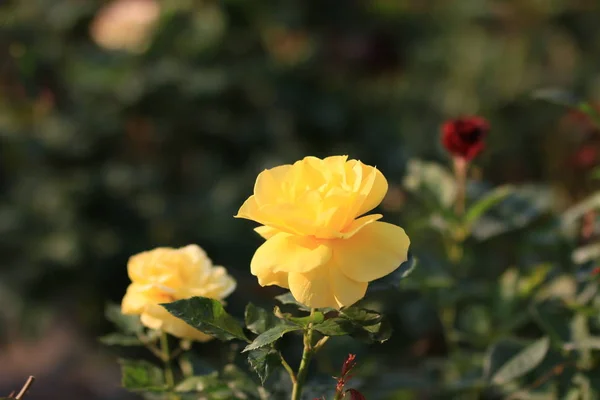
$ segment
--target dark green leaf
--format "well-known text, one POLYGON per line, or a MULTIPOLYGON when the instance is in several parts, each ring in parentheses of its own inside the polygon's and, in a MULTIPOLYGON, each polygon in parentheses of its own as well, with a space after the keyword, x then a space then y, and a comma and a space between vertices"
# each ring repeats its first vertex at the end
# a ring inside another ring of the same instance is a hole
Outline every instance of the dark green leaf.
POLYGON ((573 108, 577 107, 582 101, 572 93, 558 88, 541 88, 543 89, 538 89, 532 92, 532 98, 545 101, 554 104, 573 108))
POLYGON ((543 337, 528 346, 509 360, 495 373, 491 379, 492 383, 500 385, 511 381, 524 375, 532 370, 540 364, 549 350, 550 341, 548 337, 543 337))
POLYGON ((280 320, 272 313, 262 308, 256 306, 252 303, 248 303, 245 310, 245 319, 246 327, 251 331, 256 334, 260 334, 273 327, 280 323, 280 320))
POLYGON ((304 329, 303 327, 295 324, 287 323, 283 323, 272 328, 266 331, 255 338, 253 342, 246 346, 243 352, 245 352, 259 348, 273 343, 287 333, 295 331, 299 331, 304 329))
POLYGON ((309 311, 311 310, 302 304, 296 301, 291 292, 289 292, 275 297, 276 300, 285 305, 293 305, 297 307, 299 309, 305 311, 309 311))
POLYGON ((349 307, 341 310, 340 315, 362 326, 374 325, 380 322, 382 318, 381 314, 375 311, 370 310, 357 307, 349 307))
POLYGON ((122 314, 120 306, 115 304, 107 304, 105 308, 105 317, 110 321, 116 325, 122 332, 127 333, 136 334, 143 333, 144 329, 143 325, 141 324, 139 316, 133 315, 126 315, 122 314))
POLYGON ((163 373, 161 369, 146 361, 132 360, 124 360, 120 360, 122 376, 122 384, 124 388, 134 391, 161 392, 166 390, 166 388, 163 373))
POLYGON ((248 354, 248 361, 253 370, 257 373, 263 385, 266 381, 273 370, 280 365, 280 360, 276 351, 270 347, 263 347, 250 351, 248 354))
POLYGON ((315 330, 326 336, 337 336, 350 335, 355 332, 360 327, 354 323, 350 320, 346 318, 336 317, 336 318, 327 319, 323 323, 317 324, 313 326, 315 330))
POLYGON ((215 372, 210 374, 201 376, 194 376, 186 378, 175 387, 175 391, 183 394, 187 393, 194 394, 193 400, 198 398, 197 393, 201 393, 204 398, 208 398, 212 400, 228 400, 236 398, 233 394, 227 383, 220 378, 217 372, 215 372))
POLYGON ((364 327, 365 331, 368 332, 368 337, 364 339, 365 341, 370 342, 370 341, 382 343, 386 341, 391 337, 392 333, 392 328, 390 323, 387 319, 383 319, 379 324, 371 325, 364 327))
POLYGON ((236 319, 225 311, 221 303, 217 300, 201 297, 194 297, 166 304, 160 304, 164 307, 173 315, 181 319, 193 327, 224 341, 235 339, 249 341, 243 331, 242 327, 236 319))
POLYGON ((142 346, 144 345, 137 336, 126 335, 118 333, 112 333, 101 337, 99 339, 100 342, 106 345, 113 346, 142 346))
POLYGON ((375 311, 353 307, 341 311, 339 317, 328 319, 321 323, 313 325, 314 329, 326 336, 338 336, 349 335, 355 338, 369 343, 376 342, 383 342, 389 339, 392 331, 391 326, 387 320, 383 319, 381 315, 375 311))
POLYGON ((273 313, 277 317, 291 322, 295 324, 300 325, 304 327, 308 326, 310 323, 322 323, 325 317, 322 311, 315 311, 311 315, 303 317, 295 317, 291 315, 293 314, 288 313, 284 313, 276 306, 273 313))
POLYGON ((418 196, 434 210, 450 208, 454 202, 457 192, 456 180, 450 172, 439 163, 424 161, 416 159, 410 159, 407 164, 407 172, 403 182, 406 189, 418 196))

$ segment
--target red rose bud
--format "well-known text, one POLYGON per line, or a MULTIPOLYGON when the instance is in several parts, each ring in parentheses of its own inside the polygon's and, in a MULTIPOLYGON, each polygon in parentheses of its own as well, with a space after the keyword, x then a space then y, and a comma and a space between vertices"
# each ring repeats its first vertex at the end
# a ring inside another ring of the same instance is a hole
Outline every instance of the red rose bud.
POLYGON ((446 121, 442 127, 442 143, 448 152, 454 156, 462 158, 468 161, 474 158, 484 149, 485 145, 484 140, 489 130, 489 123, 484 118, 475 116, 471 117, 465 117, 446 121))
POLYGON ((365 396, 357 390, 355 389, 348 389, 345 393, 344 399, 346 399, 348 396, 349 400, 366 400, 365 396))
POLYGON ((352 354, 349 354, 342 367, 341 375, 342 377, 346 377, 349 372, 356 366, 356 362, 355 361, 356 355, 352 354))

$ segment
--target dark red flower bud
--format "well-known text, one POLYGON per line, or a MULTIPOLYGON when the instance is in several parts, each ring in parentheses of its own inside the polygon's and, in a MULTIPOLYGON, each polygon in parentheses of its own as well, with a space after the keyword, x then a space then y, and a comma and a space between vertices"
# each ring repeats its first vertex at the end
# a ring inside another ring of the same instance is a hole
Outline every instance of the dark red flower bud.
POLYGON ((355 361, 356 355, 352 354, 349 354, 342 367, 341 375, 342 377, 346 377, 349 372, 356 366, 356 362, 355 361))
POLYGON ((470 160, 477 156, 485 147, 484 140, 489 130, 489 123, 482 117, 472 116, 474 117, 465 117, 446 121, 442 127, 442 143, 448 152, 454 156, 462 158, 466 160, 470 160))
POLYGON ((366 400, 365 396, 357 390, 355 389, 348 389, 345 393, 345 398, 349 396, 349 400, 366 400))

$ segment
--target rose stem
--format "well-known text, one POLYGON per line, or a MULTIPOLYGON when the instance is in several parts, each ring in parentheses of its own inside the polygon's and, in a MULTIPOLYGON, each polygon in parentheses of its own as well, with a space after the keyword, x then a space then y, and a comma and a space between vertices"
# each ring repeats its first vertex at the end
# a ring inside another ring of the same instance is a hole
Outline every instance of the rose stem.
POLYGON ((455 205, 455 211, 458 216, 462 216, 465 212, 466 192, 466 182, 468 163, 465 158, 459 157, 454 157, 454 171, 457 184, 457 195, 455 205))
MULTIPOLYGON (((173 371, 171 365, 171 359, 168 341, 168 337, 165 332, 161 332, 160 343, 161 343, 162 359, 165 365, 165 378, 168 389, 171 390, 174 388, 174 378, 173 371)), ((173 395, 172 399, 177 399, 177 397, 173 395)))
MULTIPOLYGON (((303 336, 304 347, 301 361, 298 372, 296 376, 296 381, 293 385, 292 400, 300 400, 304 383, 306 379, 309 365, 313 355, 320 349, 325 342, 323 339, 319 341, 320 345, 313 347, 312 343, 313 339, 313 335, 312 322, 310 322, 303 336)), ((312 318, 316 310, 313 307, 310 314, 312 318)))

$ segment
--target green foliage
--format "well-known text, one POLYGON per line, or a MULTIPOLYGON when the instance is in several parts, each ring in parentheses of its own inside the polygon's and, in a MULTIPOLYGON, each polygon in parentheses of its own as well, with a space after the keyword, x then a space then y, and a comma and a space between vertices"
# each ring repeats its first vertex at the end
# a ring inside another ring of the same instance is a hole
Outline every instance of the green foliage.
POLYGON ((136 335, 143 333, 143 327, 140 321, 139 316, 133 315, 125 315, 121 313, 121 306, 114 304, 107 304, 105 310, 105 317, 111 322, 115 324, 118 329, 124 333, 136 335))
POLYGON ((163 305, 171 314, 183 320, 190 325, 221 340, 226 341, 236 339, 248 341, 241 325, 237 320, 225 311, 222 304, 217 300, 201 297, 194 297, 177 301, 163 305))
MULTIPOLYGON (((396 286, 370 282, 365 307, 387 317, 376 323, 357 322, 333 310, 319 310, 314 319, 287 294, 279 297, 281 311, 246 310, 246 332, 236 318, 216 317, 214 307, 194 324, 231 343, 196 344, 183 355, 195 354, 218 372, 185 378, 215 389, 207 394, 181 392, 183 399, 252 397, 251 390, 228 388, 235 379, 224 371, 246 342, 280 324, 295 324, 332 337, 308 375, 311 388, 329 380, 348 351, 356 352, 363 363, 356 380, 368 399, 569 399, 598 397, 599 299, 595 270, 598 264, 598 166, 576 167, 571 162, 580 147, 597 149, 598 112, 593 102, 598 90, 599 5, 595 1, 423 2, 375 0, 331 8, 318 1, 253 3, 233 0, 219 2, 165 1, 147 50, 135 53, 109 50, 94 42, 90 28, 104 2, 46 1, 4 1, 0 6, 3 67, 0 73, 0 185, 3 194, 0 207, 3 260, 0 298, 7 306, 0 325, 9 342, 50 325, 48 318, 65 314, 83 332, 104 332, 108 327, 99 314, 106 299, 120 300, 128 283, 125 266, 130 255, 151 247, 197 242, 238 277, 238 289, 228 300, 228 310, 241 310, 248 301, 263 305, 272 299, 248 274, 248 263, 260 240, 245 224, 230 218, 250 192, 258 171, 308 155, 349 154, 383 170, 391 188, 380 208, 385 220, 405 226, 418 267, 405 279, 401 279, 414 263, 405 263, 389 278, 396 286), (454 212, 457 190, 449 159, 439 144, 439 126, 444 119, 476 112, 488 118, 492 127, 483 153, 471 164, 465 215, 454 212), (551 337, 551 348, 538 366, 500 386, 481 377, 490 350, 494 352, 496 372, 529 343, 551 337), (560 81, 570 88, 542 89, 530 95, 531 89, 560 81), (395 334, 382 344, 348 340, 347 335, 370 342, 389 336, 386 324, 395 334)), ((150 356, 140 345, 157 347, 156 334, 142 327, 137 316, 122 316, 116 305, 106 315, 120 331, 100 339, 128 357, 150 356)), ((300 338, 286 334, 284 339, 245 353, 274 398, 287 398, 286 385, 266 376, 280 366, 279 353, 299 355, 300 338)), ((184 379, 184 369, 174 362, 176 380, 184 379)), ((83 378, 64 380, 84 385, 83 378)))
POLYGON ((277 353, 271 346, 267 347, 261 347, 248 352, 248 361, 251 367, 259 377, 263 386, 273 370, 280 365, 280 359, 277 353))
MULTIPOLYGON (((490 380, 493 384, 501 385, 511 381, 524 375, 532 370, 540 364, 548 352, 550 345, 550 341, 548 337, 544 337, 527 346, 517 354, 509 359, 506 363, 499 367, 494 366, 494 361, 490 360, 488 370, 491 375, 490 380)), ((489 358, 493 359, 493 355, 489 358)))
POLYGON ((162 369, 146 361, 130 360, 120 360, 123 387, 129 390, 145 392, 162 392, 167 389, 162 369))
POLYGON ((245 323, 247 328, 251 331, 256 334, 261 334, 267 330, 272 328, 277 325, 281 323, 278 317, 262 308, 256 306, 252 303, 248 303, 245 310, 245 323))
POLYGON ((244 348, 243 352, 251 351, 265 346, 270 345, 288 333, 293 332, 304 330, 304 327, 301 325, 290 323, 284 322, 273 327, 267 330, 259 335, 248 345, 244 348))

